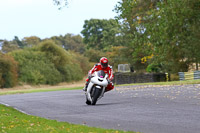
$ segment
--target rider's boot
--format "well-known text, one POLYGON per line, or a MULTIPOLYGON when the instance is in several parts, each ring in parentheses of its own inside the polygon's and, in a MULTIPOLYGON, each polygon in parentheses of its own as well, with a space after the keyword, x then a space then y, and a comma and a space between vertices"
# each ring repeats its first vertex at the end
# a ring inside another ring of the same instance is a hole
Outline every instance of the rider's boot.
POLYGON ((83 89, 83 91, 87 91, 87 89, 86 84, 83 89))
POLYGON ((85 91, 86 93, 89 82, 86 82, 85 87, 84 86, 83 91, 85 91))

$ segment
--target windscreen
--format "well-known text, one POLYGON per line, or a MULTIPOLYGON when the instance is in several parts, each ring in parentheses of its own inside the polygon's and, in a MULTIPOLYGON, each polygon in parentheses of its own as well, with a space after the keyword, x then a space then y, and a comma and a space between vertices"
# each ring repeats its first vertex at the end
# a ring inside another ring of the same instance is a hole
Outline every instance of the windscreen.
POLYGON ((103 70, 99 70, 101 71, 98 71, 97 75, 101 78, 104 78, 105 76, 105 72, 103 70))

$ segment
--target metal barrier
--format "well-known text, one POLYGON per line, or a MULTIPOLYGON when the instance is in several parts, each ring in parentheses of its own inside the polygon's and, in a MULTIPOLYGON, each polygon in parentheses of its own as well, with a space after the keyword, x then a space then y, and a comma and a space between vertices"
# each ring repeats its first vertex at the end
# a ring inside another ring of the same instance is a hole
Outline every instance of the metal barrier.
POLYGON ((179 76, 179 80, 191 80, 200 79, 200 71, 195 71, 193 72, 178 72, 179 76))

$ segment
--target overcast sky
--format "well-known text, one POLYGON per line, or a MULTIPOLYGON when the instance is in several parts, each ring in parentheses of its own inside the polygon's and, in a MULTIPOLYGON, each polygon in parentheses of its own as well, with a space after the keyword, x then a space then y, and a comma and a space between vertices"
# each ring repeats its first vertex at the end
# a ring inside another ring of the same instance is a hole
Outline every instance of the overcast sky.
POLYGON ((112 11, 119 0, 69 0, 69 5, 61 10, 58 10, 58 7, 53 4, 53 0, 0 0, 0 39, 12 40, 16 35, 21 39, 24 37, 34 36, 38 36, 42 39, 49 37, 54 36, 64 35, 68 33, 71 33, 76 35, 80 33, 83 28, 84 21, 92 18, 103 19, 107 19, 114 18, 117 14, 112 11))

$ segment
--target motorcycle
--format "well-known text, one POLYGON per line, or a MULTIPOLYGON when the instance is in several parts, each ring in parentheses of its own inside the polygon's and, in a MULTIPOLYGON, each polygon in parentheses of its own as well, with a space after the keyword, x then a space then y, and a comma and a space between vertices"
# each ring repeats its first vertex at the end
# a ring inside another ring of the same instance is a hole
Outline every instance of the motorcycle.
POLYGON ((89 105, 95 105, 98 100, 102 98, 106 87, 107 87, 108 83, 108 79, 107 81, 108 76, 103 70, 99 70, 101 71, 94 72, 94 76, 92 76, 88 85, 87 90, 85 94, 86 94, 86 104, 89 105))

